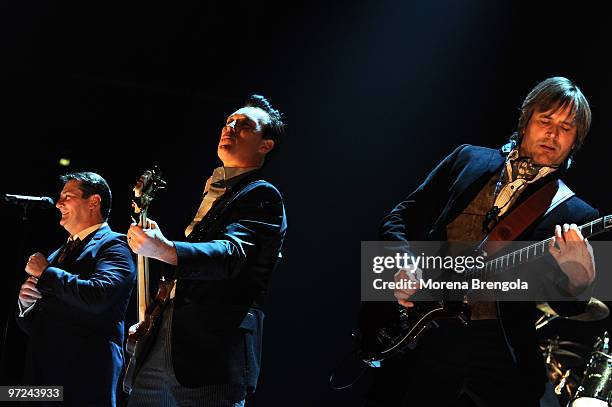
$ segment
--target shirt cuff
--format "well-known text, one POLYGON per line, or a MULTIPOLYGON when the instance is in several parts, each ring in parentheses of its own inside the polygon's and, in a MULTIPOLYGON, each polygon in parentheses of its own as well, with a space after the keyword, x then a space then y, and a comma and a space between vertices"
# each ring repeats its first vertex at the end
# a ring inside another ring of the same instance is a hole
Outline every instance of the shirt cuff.
POLYGON ((36 303, 35 301, 33 304, 26 308, 24 308, 19 300, 18 299, 18 303, 19 311, 20 311, 18 316, 21 317, 23 317, 31 311, 34 307, 36 303))

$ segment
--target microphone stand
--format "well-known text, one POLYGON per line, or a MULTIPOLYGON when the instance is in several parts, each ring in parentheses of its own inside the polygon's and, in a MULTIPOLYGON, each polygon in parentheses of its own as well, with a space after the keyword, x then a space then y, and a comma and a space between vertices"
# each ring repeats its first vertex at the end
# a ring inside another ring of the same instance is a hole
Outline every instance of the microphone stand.
MULTIPOLYGON (((2 332, 2 346, 0 350, 0 366, 2 369, 0 376, 0 383, 5 384, 9 384, 8 381, 10 378, 7 361, 8 350, 9 328, 12 318, 14 318, 15 306, 14 295, 18 291, 17 287, 20 287, 19 277, 17 276, 14 280, 17 286, 11 293, 14 298, 9 298, 6 313, 6 318, 2 332)), ((30 202, 17 202, 22 208, 22 225, 20 237, 21 238, 13 240, 17 242, 16 248, 20 258, 23 258, 27 242, 30 236, 31 228, 30 218, 28 216, 28 211, 30 207, 30 202)))

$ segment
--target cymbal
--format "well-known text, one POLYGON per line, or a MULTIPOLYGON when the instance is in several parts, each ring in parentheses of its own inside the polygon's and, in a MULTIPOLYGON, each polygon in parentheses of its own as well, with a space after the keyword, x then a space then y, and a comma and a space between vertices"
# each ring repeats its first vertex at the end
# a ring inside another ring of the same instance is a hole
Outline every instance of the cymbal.
POLYGON ((563 340, 553 339, 546 339, 541 342, 541 346, 546 346, 551 345, 555 348, 560 349, 568 348, 572 348, 578 351, 585 352, 589 352, 593 349, 591 347, 575 342, 563 340))
POLYGON ((564 366, 569 367, 582 365, 584 359, 579 355, 573 352, 567 350, 555 348, 543 347, 541 345, 541 349, 545 358, 548 358, 549 354, 553 360, 560 363, 564 366))
POLYGON ((536 308, 544 313, 548 315, 553 315, 558 316, 558 315, 550 306, 547 302, 537 302, 536 304, 536 308))
POLYGON ((609 309, 604 303, 597 299, 592 296, 589 302, 584 313, 583 313, 569 318, 578 321, 593 321, 600 320, 606 318, 609 314, 609 309))
POLYGON ((603 302, 593 297, 591 297, 583 313, 567 317, 558 315, 550 306, 547 302, 539 302, 535 305, 538 309, 548 315, 552 315, 571 320, 587 322, 600 320, 606 318, 609 314, 609 309, 603 302))

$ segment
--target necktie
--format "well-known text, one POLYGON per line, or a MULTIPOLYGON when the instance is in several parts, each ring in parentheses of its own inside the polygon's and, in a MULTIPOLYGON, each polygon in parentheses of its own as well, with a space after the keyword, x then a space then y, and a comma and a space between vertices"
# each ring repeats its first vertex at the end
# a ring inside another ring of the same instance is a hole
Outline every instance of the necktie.
POLYGON ((58 263, 62 263, 67 257, 76 247, 80 243, 80 239, 78 237, 74 239, 70 239, 64 247, 58 259, 58 263))

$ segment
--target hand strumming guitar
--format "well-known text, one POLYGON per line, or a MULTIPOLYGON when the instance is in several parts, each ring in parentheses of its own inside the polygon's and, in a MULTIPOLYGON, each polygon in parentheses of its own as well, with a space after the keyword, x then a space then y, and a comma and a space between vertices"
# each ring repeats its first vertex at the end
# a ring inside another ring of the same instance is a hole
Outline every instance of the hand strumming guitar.
POLYGON ((412 289, 394 289, 394 295, 397 300, 399 304, 407 308, 410 308, 414 306, 414 302, 408 301, 408 300, 420 287, 420 277, 422 276, 422 272, 418 267, 414 270, 401 269, 394 274, 394 280, 396 283, 402 281, 413 281, 416 288, 412 289))

